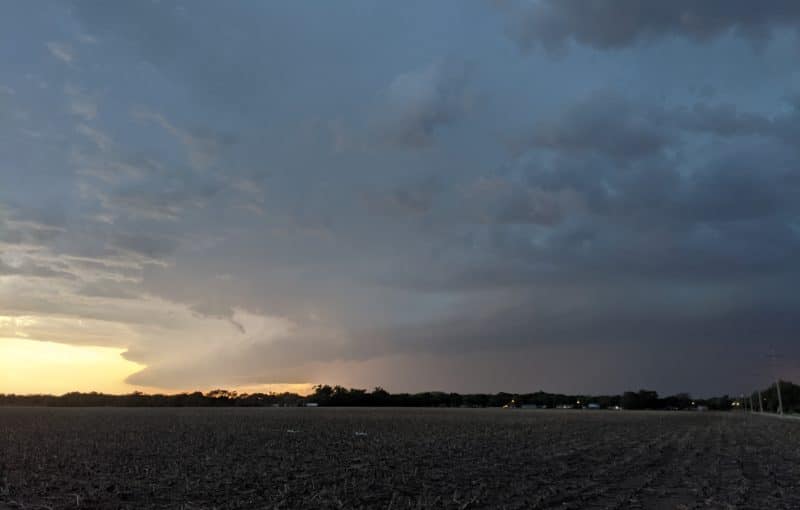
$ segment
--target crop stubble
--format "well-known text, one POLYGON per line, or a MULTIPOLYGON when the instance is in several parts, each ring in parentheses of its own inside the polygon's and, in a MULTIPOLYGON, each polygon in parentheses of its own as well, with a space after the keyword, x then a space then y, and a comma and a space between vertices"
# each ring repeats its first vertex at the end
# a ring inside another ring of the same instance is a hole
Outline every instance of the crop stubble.
POLYGON ((467 409, 293 409, 237 408, 106 409, 0 408, 0 508, 187 508, 575 508, 590 509, 613 508, 800 508, 800 423, 734 413, 547 411, 467 409))

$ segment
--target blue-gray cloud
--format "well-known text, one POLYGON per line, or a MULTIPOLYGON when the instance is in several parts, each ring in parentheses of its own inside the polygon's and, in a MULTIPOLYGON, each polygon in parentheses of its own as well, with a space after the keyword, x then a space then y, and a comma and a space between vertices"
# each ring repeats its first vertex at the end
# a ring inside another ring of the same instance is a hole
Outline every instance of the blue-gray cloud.
POLYGON ((430 145, 437 130, 458 121, 470 112, 477 100, 477 94, 469 89, 468 84, 470 70, 468 65, 447 60, 435 62, 421 69, 401 74, 394 78, 387 91, 387 104, 383 129, 388 142, 403 147, 417 148, 430 145))
POLYGON ((730 32, 759 44, 769 37, 776 28, 796 28, 800 17, 800 7, 790 0, 768 0, 756 3, 745 0, 712 0, 701 2, 686 0, 653 3, 646 0, 603 0, 586 2, 581 0, 543 0, 511 4, 510 36, 524 49, 541 46, 550 51, 563 50, 569 41, 602 49, 611 49, 629 47, 641 42, 671 37, 683 37, 696 42, 705 42, 730 32))
POLYGON ((0 309, 54 326, 30 331, 44 340, 124 346, 128 358, 148 366, 129 381, 160 387, 323 381, 417 389, 428 380, 450 388, 612 391, 655 383, 662 390, 733 391, 741 387, 740 367, 770 344, 793 360, 798 256, 800 252, 799 111, 794 39, 781 30, 797 27, 794 4, 725 2, 681 3, 535 2, 498 8, 480 1, 390 6, 231 3, 223 10, 214 2, 144 2, 117 4, 83 1, 14 8, 0 26, 17 44, 0 50, 8 71, 0 81, 0 309), (721 362, 712 371, 695 362, 675 377, 673 367, 656 361, 712 352, 721 362), (602 359, 614 376, 599 382, 588 359, 602 359), (556 60, 537 50, 521 55, 516 46, 568 51, 556 60), (527 356, 538 370, 509 374, 527 356), (427 372, 406 376, 415 362, 427 372), (81 336, 83 322, 96 333, 81 336))

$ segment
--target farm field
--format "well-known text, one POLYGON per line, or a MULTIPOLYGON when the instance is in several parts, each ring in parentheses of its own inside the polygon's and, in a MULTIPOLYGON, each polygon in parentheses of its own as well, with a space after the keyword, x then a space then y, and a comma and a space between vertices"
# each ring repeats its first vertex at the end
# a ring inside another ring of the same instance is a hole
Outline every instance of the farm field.
POLYGON ((731 508, 800 509, 800 422, 733 413, 567 411, 464 409, 264 408, 0 408, 0 508, 44 509, 49 508, 395 508, 583 508, 731 508))

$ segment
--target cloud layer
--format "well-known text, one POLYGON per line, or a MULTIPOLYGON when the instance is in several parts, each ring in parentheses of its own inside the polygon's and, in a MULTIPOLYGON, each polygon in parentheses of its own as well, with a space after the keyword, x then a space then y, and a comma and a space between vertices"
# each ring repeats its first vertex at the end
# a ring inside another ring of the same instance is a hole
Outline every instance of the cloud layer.
POLYGON ((712 39, 731 33, 762 45, 777 28, 796 29, 800 16, 800 6, 790 0, 769 0, 756 4, 746 0, 715 0, 696 2, 689 0, 653 3, 645 0, 545 0, 537 2, 521 3, 513 6, 510 33, 516 42, 525 49, 541 46, 548 50, 563 50, 569 41, 602 49, 630 48, 638 43, 673 37, 685 38, 697 43, 706 43, 712 39))
POLYGON ((331 382, 393 389, 616 391, 649 385, 662 391, 731 392, 797 373, 797 285, 800 248, 800 174, 797 45, 798 8, 791 2, 543 2, 526 3, 450 3, 371 7, 234 3, 222 12, 214 2, 138 3, 77 2, 19 6, 0 25, 17 44, 2 50, 7 69, 0 91, 0 336, 125 348, 125 357, 147 367, 129 378, 131 385, 171 389, 280 383, 331 382), (780 354, 775 365, 764 358, 771 349, 780 354))

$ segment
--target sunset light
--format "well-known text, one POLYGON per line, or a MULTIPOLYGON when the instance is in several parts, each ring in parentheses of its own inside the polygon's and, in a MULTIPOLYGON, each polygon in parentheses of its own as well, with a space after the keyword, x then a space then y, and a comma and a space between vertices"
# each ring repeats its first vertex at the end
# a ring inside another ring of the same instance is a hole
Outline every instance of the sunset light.
POLYGON ((3 393, 17 393, 21 394, 42 393, 61 394, 72 391, 95 391, 113 393, 128 393, 134 389, 123 381, 127 377, 145 367, 122 358, 123 349, 108 347, 86 346, 78 346, 16 338, 0 338, 0 387, 3 393))

